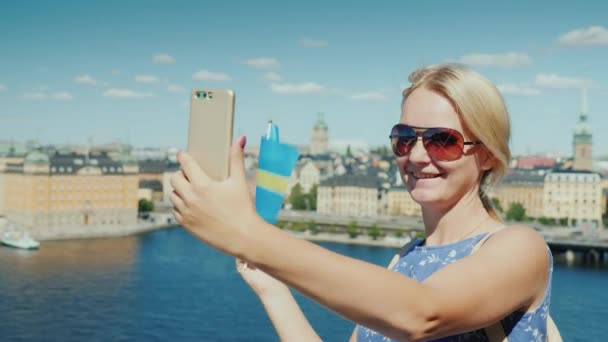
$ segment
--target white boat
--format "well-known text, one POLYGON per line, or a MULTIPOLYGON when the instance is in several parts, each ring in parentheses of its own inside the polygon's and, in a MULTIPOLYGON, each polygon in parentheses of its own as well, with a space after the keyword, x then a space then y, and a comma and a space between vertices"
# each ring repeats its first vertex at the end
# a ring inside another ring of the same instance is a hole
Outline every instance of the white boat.
POLYGON ((13 228, 8 228, 10 229, 5 230, 0 237, 0 242, 4 245, 11 247, 23 249, 39 249, 40 243, 29 236, 29 234, 25 231, 17 230, 13 228))

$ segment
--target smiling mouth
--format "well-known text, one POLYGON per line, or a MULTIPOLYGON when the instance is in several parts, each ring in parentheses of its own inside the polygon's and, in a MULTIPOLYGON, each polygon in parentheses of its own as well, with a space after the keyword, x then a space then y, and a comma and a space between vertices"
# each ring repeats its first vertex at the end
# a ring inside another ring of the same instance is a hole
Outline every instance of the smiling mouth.
POLYGON ((416 180, 423 179, 429 179, 441 177, 442 174, 433 174, 421 173, 413 172, 414 171, 408 173, 416 180))

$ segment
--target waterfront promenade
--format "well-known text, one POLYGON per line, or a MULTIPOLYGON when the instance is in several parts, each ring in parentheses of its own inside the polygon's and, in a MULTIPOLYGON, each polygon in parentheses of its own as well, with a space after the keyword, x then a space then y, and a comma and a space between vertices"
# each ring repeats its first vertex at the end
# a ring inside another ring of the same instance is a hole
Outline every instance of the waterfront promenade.
MULTIPOLYGON (((325 215, 314 212, 292 211, 281 211, 279 218, 279 224, 291 234, 300 238, 312 241, 341 243, 346 244, 398 248, 402 246, 413 238, 422 236, 424 231, 421 217, 405 217, 383 216, 374 218, 350 217, 344 217, 332 215, 325 215), (375 228, 380 230, 380 234, 375 238, 369 234, 370 230, 375 228), (349 225, 356 228, 357 234, 348 234, 349 225), (294 229, 298 224, 300 229, 294 229)), ((165 210, 152 213, 149 220, 139 220, 136 224, 120 226, 74 226, 55 228, 39 227, 27 230, 38 241, 102 238, 108 238, 134 235, 169 228, 179 227, 172 214, 165 210)), ((577 229, 565 227, 547 227, 532 223, 530 224, 542 235, 554 254, 564 254, 569 261, 579 257, 586 261, 608 261, 608 230, 597 230, 590 234, 585 234, 577 229)))

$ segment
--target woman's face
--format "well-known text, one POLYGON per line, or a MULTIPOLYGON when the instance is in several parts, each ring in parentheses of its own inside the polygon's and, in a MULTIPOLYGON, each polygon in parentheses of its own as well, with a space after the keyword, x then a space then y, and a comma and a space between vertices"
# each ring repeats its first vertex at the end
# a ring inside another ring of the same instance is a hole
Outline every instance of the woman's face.
MULTIPOLYGON (((478 155, 475 150, 481 150, 479 145, 466 145, 462 156, 458 159, 451 161, 438 161, 429 156, 422 143, 420 138, 409 153, 401 157, 397 157, 397 163, 404 182, 407 186, 413 199, 424 207, 430 205, 443 207, 452 206, 468 193, 477 195, 481 172, 490 166, 481 166, 478 162, 478 155)), ((467 134, 458 115, 448 100, 435 92, 419 87, 408 96, 403 106, 400 123, 421 128, 441 127, 454 129, 461 133, 466 141, 474 140, 467 134)))

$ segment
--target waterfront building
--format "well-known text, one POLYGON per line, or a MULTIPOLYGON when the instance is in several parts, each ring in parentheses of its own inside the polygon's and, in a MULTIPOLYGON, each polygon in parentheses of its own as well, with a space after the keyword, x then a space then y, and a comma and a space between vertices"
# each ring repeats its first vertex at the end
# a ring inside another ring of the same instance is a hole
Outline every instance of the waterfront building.
POLYGON ((7 163, 4 170, 2 193, 7 218, 18 226, 30 229, 35 234, 40 230, 50 231, 71 226, 83 227, 90 226, 121 226, 127 224, 135 224, 137 219, 137 165, 129 160, 116 160, 109 158, 106 153, 98 153, 79 154, 74 152, 66 154, 57 153, 50 155, 35 150, 29 152, 21 163, 7 163))
POLYGON ((305 193, 309 192, 312 187, 319 184, 321 176, 320 170, 316 166, 314 162, 308 159, 298 161, 292 172, 291 177, 289 178, 287 195, 289 196, 292 190, 295 185, 300 184, 303 192, 305 193))
POLYGON ((510 170, 496 187, 491 189, 488 195, 492 198, 498 199, 500 206, 506 212, 513 203, 520 203, 526 210, 526 215, 532 217, 540 217, 544 215, 544 181, 546 172, 541 170, 510 170))
POLYGON ((12 164, 17 164, 23 162, 23 155, 18 156, 14 153, 14 149, 9 149, 10 152, 0 157, 0 218, 6 215, 5 197, 6 179, 5 172, 7 165, 12 164))
POLYGON ((318 117, 313 127, 312 134, 312 139, 309 152, 311 155, 324 154, 328 153, 329 149, 328 127, 323 118, 323 113, 318 113, 318 117))
POLYGON ((589 171, 555 171, 546 175, 544 181, 544 216, 557 219, 564 218, 568 219, 570 225, 576 220, 577 225, 588 223, 601 225, 602 207, 602 197, 601 178, 599 174, 589 171))
POLYGON ((556 158, 549 157, 535 156, 520 156, 515 159, 516 161, 516 168, 521 170, 522 169, 550 169, 554 168, 557 164, 556 158))
POLYGON ((155 179, 151 180, 139 180, 138 195, 138 199, 144 199, 155 202, 159 201, 163 201, 164 196, 163 189, 163 184, 158 180, 155 179))
POLYGON ((389 215, 396 216, 422 216, 420 205, 413 200, 409 192, 405 186, 401 185, 402 186, 394 186, 390 188, 387 194, 387 206, 388 204, 387 212, 389 215))
POLYGON ((574 156, 572 168, 574 170, 592 170, 593 165, 592 152, 592 135, 591 126, 588 121, 587 108, 587 94, 586 89, 582 89, 582 98, 581 111, 579 115, 579 119, 574 131, 573 140, 573 148, 574 156))
POLYGON ((379 183, 378 179, 365 175, 360 174, 354 175, 347 174, 342 176, 336 176, 322 181, 318 187, 317 200, 317 212, 324 214, 331 214, 340 216, 363 217, 376 217, 382 213, 381 202, 380 200, 384 193, 379 183))

